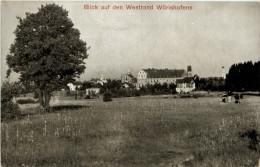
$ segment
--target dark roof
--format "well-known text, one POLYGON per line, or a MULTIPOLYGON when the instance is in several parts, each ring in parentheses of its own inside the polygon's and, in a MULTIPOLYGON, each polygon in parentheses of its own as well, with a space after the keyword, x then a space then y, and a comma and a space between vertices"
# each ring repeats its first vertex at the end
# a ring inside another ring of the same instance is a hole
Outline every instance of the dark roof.
POLYGON ((147 78, 179 78, 184 76, 185 74, 185 70, 181 69, 182 70, 172 69, 143 69, 147 74, 147 78))
POLYGON ((76 85, 82 85, 84 84, 80 81, 74 81, 73 84, 76 85))
POLYGON ((176 81, 177 85, 179 83, 191 83, 193 81, 193 77, 186 77, 182 79, 177 79, 176 81))
POLYGON ((89 88, 86 88, 86 90, 89 89, 87 90, 92 89, 101 89, 98 87, 93 87, 89 88))
POLYGON ((99 78, 93 78, 88 82, 96 82, 101 81, 99 78))
POLYGON ((128 76, 132 78, 136 78, 131 74, 125 74, 128 76))
POLYGON ((100 79, 93 78, 89 81, 91 82, 95 82, 99 80, 100 79))
POLYGON ((188 66, 187 69, 187 71, 192 71, 192 70, 191 66, 188 66))

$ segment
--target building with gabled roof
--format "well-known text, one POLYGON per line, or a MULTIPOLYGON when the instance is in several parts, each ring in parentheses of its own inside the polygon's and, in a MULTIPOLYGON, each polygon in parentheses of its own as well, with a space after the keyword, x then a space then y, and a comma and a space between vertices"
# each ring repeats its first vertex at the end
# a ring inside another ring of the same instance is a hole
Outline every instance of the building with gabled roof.
POLYGON ((69 90, 74 91, 75 91, 80 88, 82 87, 83 83, 80 81, 75 81, 71 83, 68 83, 67 85, 69 88, 69 90))
MULTIPOLYGON (((167 83, 167 84, 176 83, 177 78, 178 79, 181 79, 185 77, 187 77, 187 72, 183 69, 157 69, 151 68, 153 69, 147 68, 149 69, 144 69, 140 70, 137 74, 137 83, 136 85, 137 89, 148 84, 154 85, 156 83, 162 84, 167 83)), ((191 66, 188 66, 189 74, 189 75, 193 75, 191 73, 191 66)))
POLYGON ((195 84, 193 78, 194 77, 186 77, 182 79, 177 79, 176 82, 176 92, 179 93, 187 93, 192 91, 195 90, 195 84))
POLYGON ((143 69, 143 72, 144 70, 147 74, 147 77, 150 78, 179 78, 183 76, 184 74, 185 76, 185 70, 181 70, 173 69, 175 70, 167 69, 143 69))
POLYGON ((137 80, 129 71, 127 74, 121 76, 121 83, 129 83, 134 84, 138 81, 137 80))
POLYGON ((103 74, 102 74, 100 78, 93 78, 89 81, 90 83, 103 85, 107 83, 107 79, 105 78, 103 74))

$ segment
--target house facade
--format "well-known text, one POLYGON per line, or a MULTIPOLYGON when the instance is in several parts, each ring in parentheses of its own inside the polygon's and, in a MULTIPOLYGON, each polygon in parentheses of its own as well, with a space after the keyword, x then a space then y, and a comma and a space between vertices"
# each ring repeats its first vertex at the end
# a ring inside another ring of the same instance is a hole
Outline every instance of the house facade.
POLYGON ((137 80, 131 73, 128 73, 124 75, 121 77, 121 83, 129 83, 134 84, 138 81, 137 80))
MULTIPOLYGON (((139 89, 139 88, 147 85, 148 84, 153 85, 156 83, 162 84, 167 83, 167 84, 176 83, 176 82, 177 79, 181 79, 187 76, 187 72, 183 69, 141 69, 137 74, 137 81, 136 88, 139 89)), ((191 75, 191 71, 190 72, 189 74, 191 75)), ((191 68, 189 69, 191 70, 191 68)))
POLYGON ((86 91, 86 95, 90 95, 89 96, 98 94, 99 92, 100 94, 100 88, 87 88, 86 91))
POLYGON ((82 87, 83 83, 78 81, 76 81, 72 83, 68 83, 67 86, 68 86, 70 91, 76 91, 77 89, 78 87, 78 89, 82 87))
POLYGON ((103 76, 103 73, 100 78, 93 78, 88 82, 95 84, 99 84, 103 86, 103 85, 107 83, 107 79, 103 76))
POLYGON ((195 84, 193 78, 194 77, 186 77, 182 79, 177 79, 176 82, 176 92, 179 93, 187 93, 192 91, 195 90, 195 84))

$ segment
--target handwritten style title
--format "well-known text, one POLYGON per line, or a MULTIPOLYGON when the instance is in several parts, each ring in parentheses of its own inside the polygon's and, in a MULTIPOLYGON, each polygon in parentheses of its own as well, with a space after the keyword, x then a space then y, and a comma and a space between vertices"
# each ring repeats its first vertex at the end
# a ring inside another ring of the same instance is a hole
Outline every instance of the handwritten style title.
POLYGON ((176 5, 147 5, 149 6, 141 5, 127 5, 123 6, 119 5, 100 5, 102 6, 94 5, 89 5, 85 4, 84 6, 84 10, 125 10, 123 9, 130 10, 191 10, 193 9, 192 6, 176 5))

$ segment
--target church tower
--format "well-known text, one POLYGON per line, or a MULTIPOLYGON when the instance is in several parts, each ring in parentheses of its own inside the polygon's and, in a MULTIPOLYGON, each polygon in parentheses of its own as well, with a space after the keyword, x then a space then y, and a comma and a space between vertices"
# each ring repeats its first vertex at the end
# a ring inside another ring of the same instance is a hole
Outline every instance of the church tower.
POLYGON ((188 66, 187 69, 187 75, 188 77, 192 77, 192 70, 191 66, 188 66))
POLYGON ((224 66, 222 66, 222 75, 221 75, 223 79, 226 79, 226 75, 224 66))

